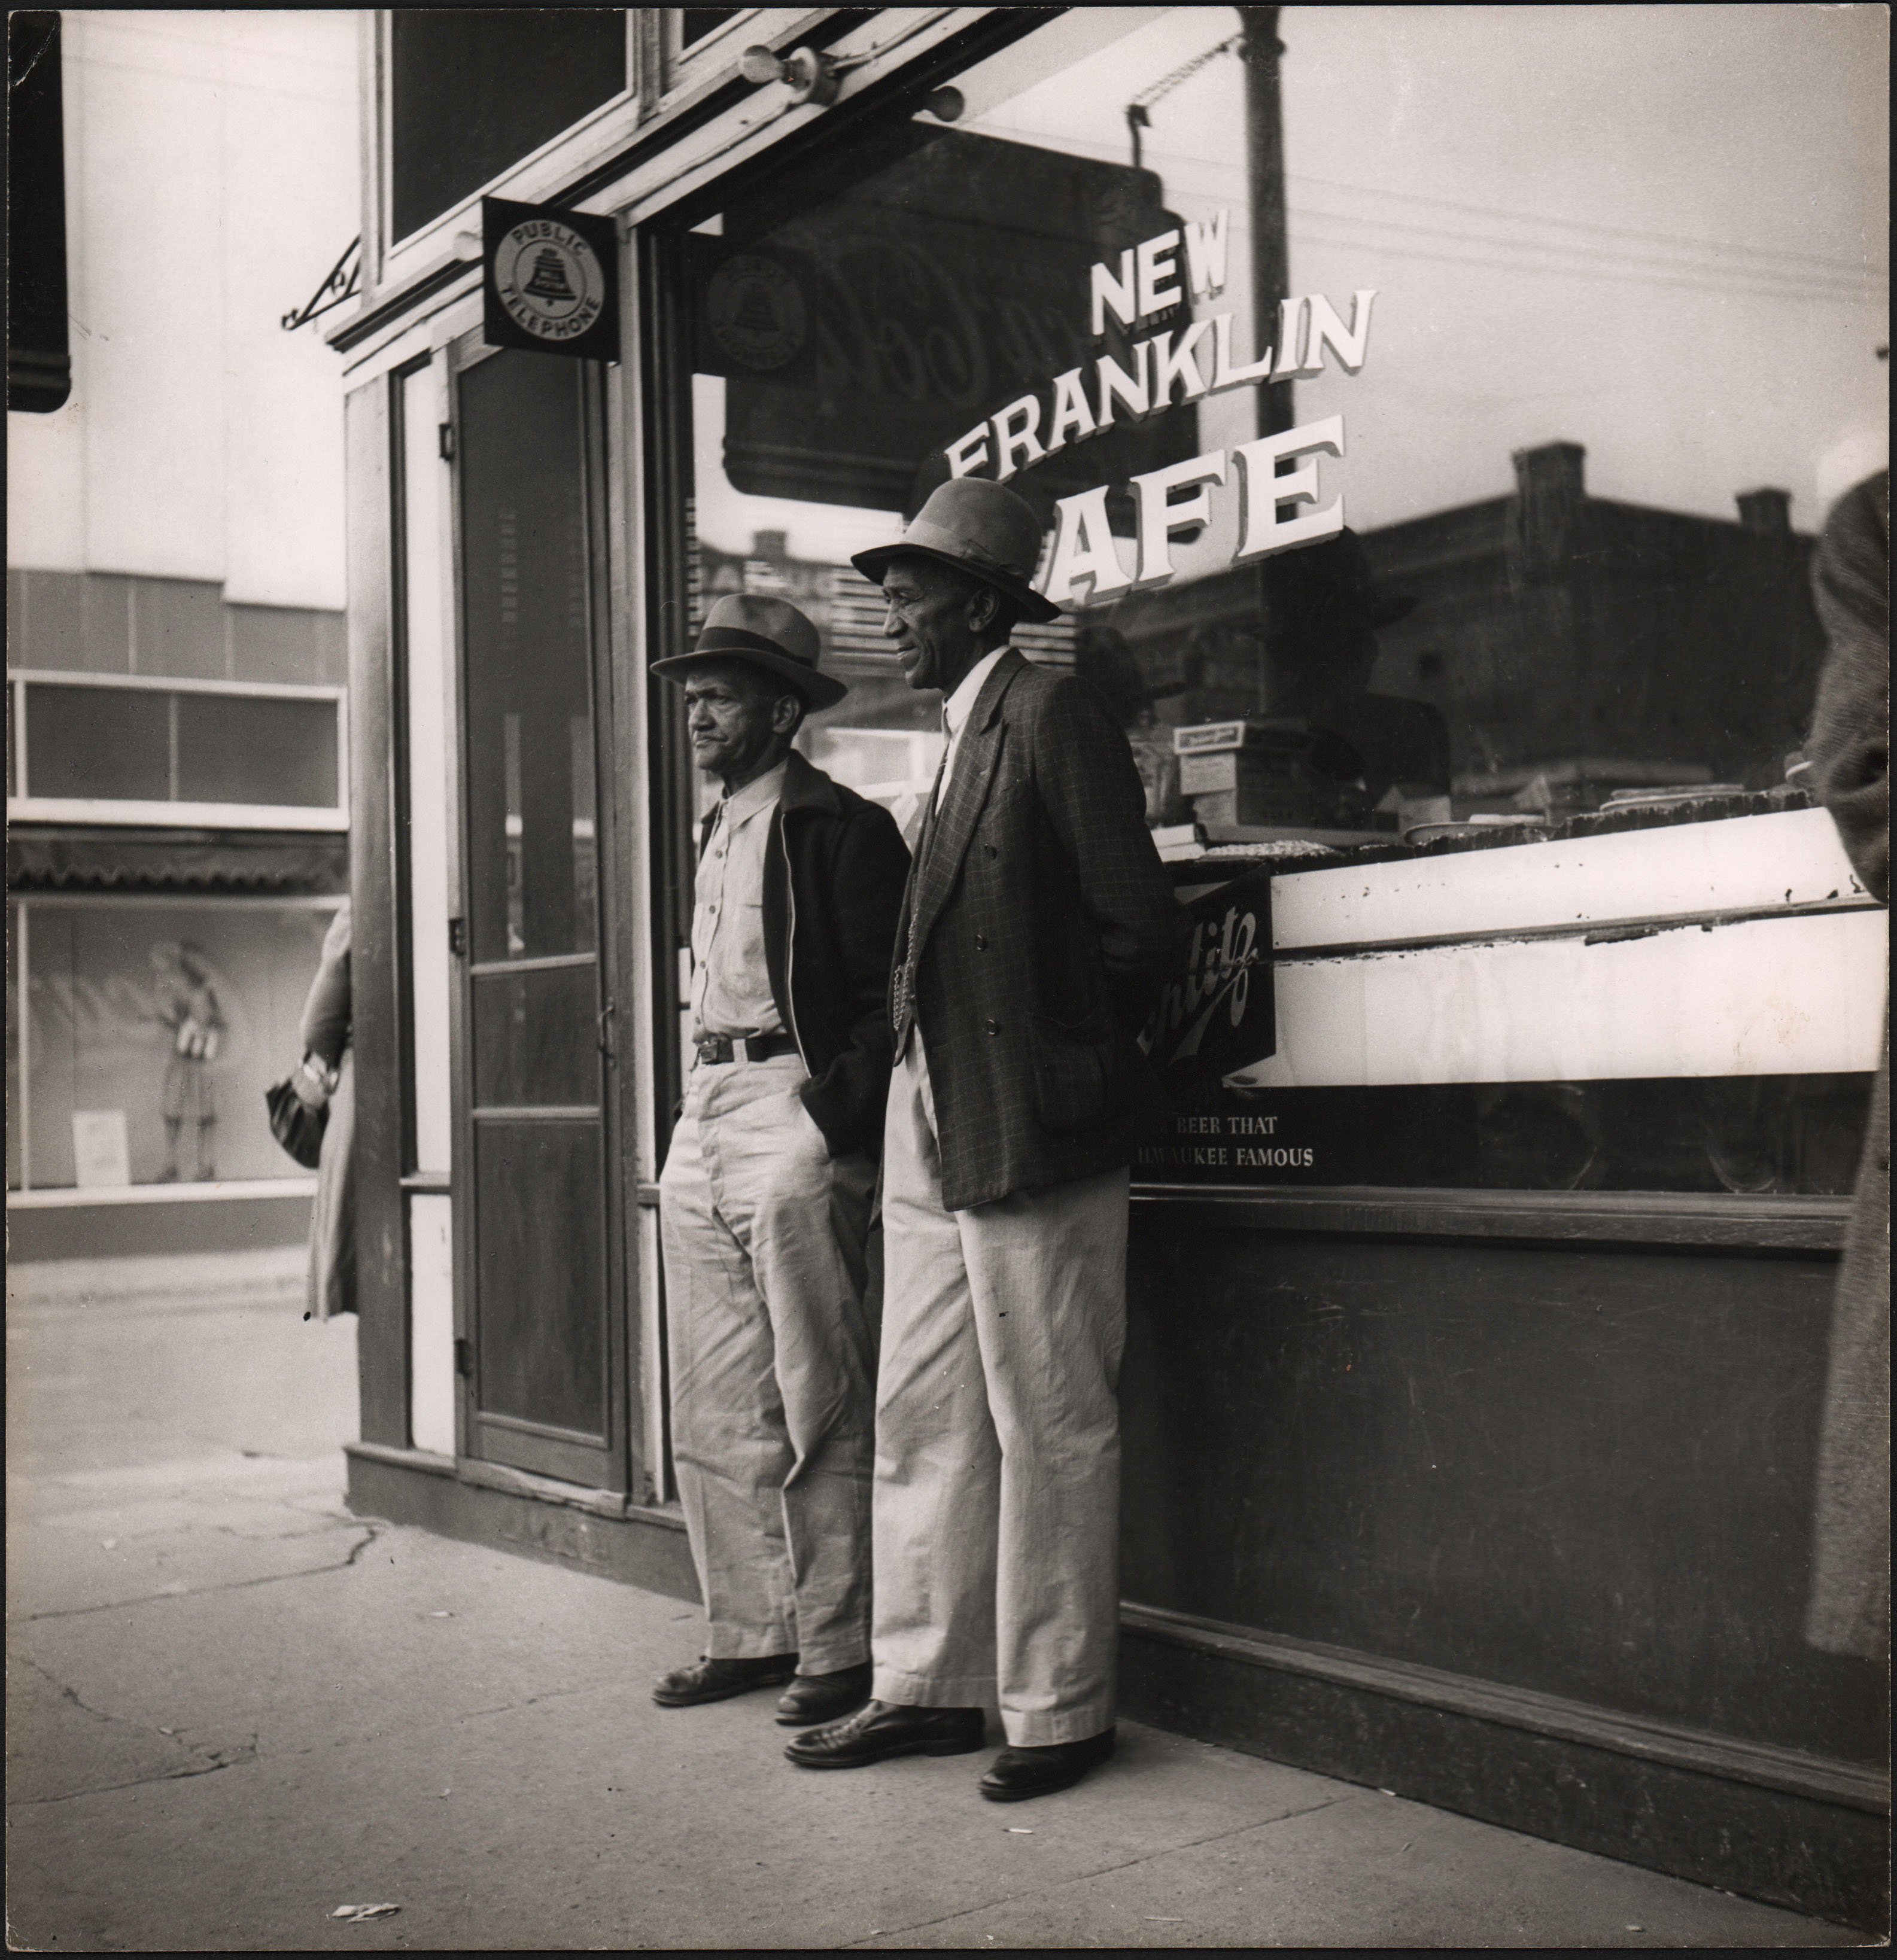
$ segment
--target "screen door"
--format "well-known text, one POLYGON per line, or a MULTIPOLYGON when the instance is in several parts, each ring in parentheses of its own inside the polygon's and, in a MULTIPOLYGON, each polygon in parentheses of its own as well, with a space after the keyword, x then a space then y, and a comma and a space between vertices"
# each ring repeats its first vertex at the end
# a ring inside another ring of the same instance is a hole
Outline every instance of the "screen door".
POLYGON ((603 623, 599 594, 599 379, 589 364, 515 352, 480 357, 457 374, 454 445, 460 508, 466 912, 457 929, 465 978, 463 1080, 469 1181, 460 1362, 469 1455, 597 1488, 619 1488, 624 1477, 617 1327, 611 1308, 622 1267, 609 1204, 607 1097, 611 1010, 602 975, 595 687, 603 623))

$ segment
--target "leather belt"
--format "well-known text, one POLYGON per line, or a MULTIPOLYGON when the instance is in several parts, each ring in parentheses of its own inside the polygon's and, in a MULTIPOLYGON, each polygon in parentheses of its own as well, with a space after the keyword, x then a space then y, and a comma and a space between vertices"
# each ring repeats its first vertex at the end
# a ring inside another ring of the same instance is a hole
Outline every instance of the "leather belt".
POLYGON ((761 1061, 797 1052, 795 1038, 787 1032, 751 1037, 736 1037, 720 1034, 701 1036, 695 1042, 695 1062, 699 1064, 730 1064, 734 1061, 761 1061))

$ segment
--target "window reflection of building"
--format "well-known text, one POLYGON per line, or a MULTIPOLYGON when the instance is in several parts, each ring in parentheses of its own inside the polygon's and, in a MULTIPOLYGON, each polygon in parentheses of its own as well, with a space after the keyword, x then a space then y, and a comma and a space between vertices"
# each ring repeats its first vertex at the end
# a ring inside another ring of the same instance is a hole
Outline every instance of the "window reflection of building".
POLYGON ((1472 807, 1504 808, 1540 777, 1543 808, 1593 808, 1618 787, 1722 781, 1759 789, 1778 783, 1810 709, 1821 641, 1809 597, 1808 567, 1815 540, 1791 529, 1787 493, 1766 488, 1741 494, 1735 522, 1590 496, 1580 445, 1559 442, 1519 453, 1513 495, 1421 516, 1367 533, 1364 545, 1381 579, 1419 598, 1415 613, 1383 632, 1377 677, 1384 686, 1431 702, 1450 729, 1458 797, 1472 807))

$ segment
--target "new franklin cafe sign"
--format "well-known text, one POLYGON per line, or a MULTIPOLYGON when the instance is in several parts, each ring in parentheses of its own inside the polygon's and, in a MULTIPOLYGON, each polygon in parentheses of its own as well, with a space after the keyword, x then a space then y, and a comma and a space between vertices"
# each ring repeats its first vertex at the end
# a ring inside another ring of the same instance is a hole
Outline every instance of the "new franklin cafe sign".
MULTIPOLYGON (((1367 355, 1375 291, 1355 291, 1348 322, 1322 294, 1285 298, 1279 305, 1275 344, 1252 359, 1241 358, 1232 311, 1140 336, 1141 329, 1184 310, 1187 288, 1201 301, 1217 297, 1224 287, 1230 213, 1221 209, 1208 223, 1176 225, 1122 251, 1117 267, 1096 261, 1089 273, 1091 336, 1102 341, 1116 324, 1130 341, 1130 360, 1103 353, 1087 368, 1074 365, 977 424, 944 449, 950 475, 987 474, 1002 481, 1058 452, 1097 438, 1122 418, 1142 418, 1238 389, 1319 374, 1329 353, 1348 374, 1359 373, 1367 355)), ((1317 457, 1345 455, 1343 418, 1332 415, 1292 430, 1175 460, 1128 479, 1136 516, 1132 564, 1122 558, 1109 526, 1108 481, 1055 499, 1055 542, 1043 590, 1057 603, 1094 602, 1119 593, 1163 587, 1174 578, 1171 539, 1211 524, 1215 493, 1237 498, 1239 539, 1227 565, 1249 563, 1337 534, 1345 524, 1342 493, 1321 507, 1317 457)))

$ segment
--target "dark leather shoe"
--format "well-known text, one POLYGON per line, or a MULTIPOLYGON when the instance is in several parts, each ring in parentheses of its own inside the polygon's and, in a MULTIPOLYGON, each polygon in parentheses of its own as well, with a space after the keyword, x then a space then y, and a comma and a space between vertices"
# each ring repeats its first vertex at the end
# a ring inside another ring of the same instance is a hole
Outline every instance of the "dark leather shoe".
POLYGON ((762 1687, 778 1685, 793 1678, 797 1658, 794 1653, 752 1658, 702 1658, 699 1662, 667 1673, 653 1688, 652 1700, 660 1707, 676 1707, 721 1701, 762 1687))
POLYGON ((1113 1754, 1116 1741, 1115 1729, 1109 1728, 1097 1735, 1072 1742, 1037 1746, 1011 1746, 1003 1750, 977 1786, 982 1796, 994 1801, 1019 1801, 1067 1789, 1113 1754))
POLYGON ((832 1721, 851 1713, 869 1699, 873 1675, 872 1665, 867 1662, 823 1675, 797 1675, 778 1704, 775 1719, 782 1726, 800 1726, 832 1721))
POLYGON ((871 1701, 847 1719, 810 1731, 786 1745, 785 1755, 795 1764, 814 1769, 839 1769, 864 1766, 897 1755, 919 1753, 937 1757, 965 1754, 979 1749, 983 1742, 985 1717, 981 1708, 934 1708, 871 1701))

